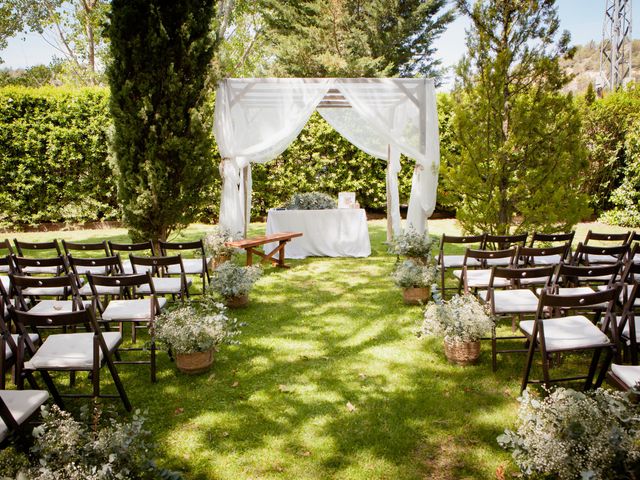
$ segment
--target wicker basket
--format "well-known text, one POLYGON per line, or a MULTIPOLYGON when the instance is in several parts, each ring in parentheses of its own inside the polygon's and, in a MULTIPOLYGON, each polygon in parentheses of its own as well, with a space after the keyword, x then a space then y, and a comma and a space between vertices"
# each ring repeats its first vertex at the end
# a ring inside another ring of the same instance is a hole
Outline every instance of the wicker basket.
POLYGON ((405 304, 414 305, 422 304, 427 302, 430 296, 431 292, 430 287, 417 288, 413 287, 411 288, 405 288, 403 291, 403 296, 405 304))
POLYGON ((246 295, 242 295, 234 297, 226 298, 225 301, 226 306, 230 308, 242 308, 247 306, 249 301, 249 294, 244 294, 246 295))
POLYGON ((223 263, 224 263, 231 260, 231 256, 227 255, 225 255, 221 256, 211 257, 209 261, 209 268, 210 270, 214 270, 223 263))
POLYGON ((408 256, 407 259, 407 260, 411 260, 417 264, 420 265, 426 265, 429 263, 429 259, 426 257, 412 257, 408 256))
POLYGON ((209 351, 186 354, 176 354, 176 367, 182 372, 188 374, 194 374, 201 373, 209 369, 213 362, 213 350, 209 350, 209 351))
POLYGON ((444 349, 445 355, 449 362, 460 365, 471 365, 476 363, 480 355, 480 341, 470 342, 447 342, 445 339, 444 344, 444 349))

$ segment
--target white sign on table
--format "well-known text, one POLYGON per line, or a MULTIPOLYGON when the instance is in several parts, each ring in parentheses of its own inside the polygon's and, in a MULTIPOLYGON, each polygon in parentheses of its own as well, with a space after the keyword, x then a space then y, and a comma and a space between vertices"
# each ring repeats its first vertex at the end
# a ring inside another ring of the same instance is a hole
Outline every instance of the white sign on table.
MULTIPOLYGON (((371 253, 371 248, 365 209, 344 208, 342 209, 312 210, 272 210, 268 211, 266 234, 295 231, 303 232, 303 236, 292 240, 287 246, 285 254, 287 259, 299 259, 311 256, 344 257, 368 257, 371 253)), ((271 251, 274 246, 267 244, 264 251, 271 251)))

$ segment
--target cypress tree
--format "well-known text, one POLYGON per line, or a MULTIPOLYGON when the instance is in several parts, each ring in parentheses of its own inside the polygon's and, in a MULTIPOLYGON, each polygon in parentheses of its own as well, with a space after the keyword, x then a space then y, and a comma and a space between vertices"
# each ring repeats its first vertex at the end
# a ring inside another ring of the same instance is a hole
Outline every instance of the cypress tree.
POLYGON ((514 229, 519 231, 568 229, 588 213, 587 197, 579 192, 582 173, 586 167, 585 152, 581 139, 581 122, 579 112, 570 95, 561 93, 562 87, 570 81, 558 62, 563 56, 571 54, 568 31, 558 35, 559 22, 554 0, 535 1, 525 0, 479 0, 471 7, 466 0, 458 0, 458 7, 473 20, 467 35, 468 53, 458 66, 454 100, 454 129, 460 148, 456 156, 447 159, 451 174, 450 183, 461 199, 456 216, 467 231, 485 231, 497 234, 506 234, 514 229))
POLYGON ((170 233, 187 225, 196 219, 200 209, 207 200, 207 189, 214 177, 211 90, 214 85, 211 73, 217 42, 212 31, 215 13, 215 2, 211 0, 113 0, 108 31, 112 58, 107 70, 111 91, 110 108, 114 124, 112 147, 118 180, 118 197, 124 220, 132 239, 166 240, 170 233))

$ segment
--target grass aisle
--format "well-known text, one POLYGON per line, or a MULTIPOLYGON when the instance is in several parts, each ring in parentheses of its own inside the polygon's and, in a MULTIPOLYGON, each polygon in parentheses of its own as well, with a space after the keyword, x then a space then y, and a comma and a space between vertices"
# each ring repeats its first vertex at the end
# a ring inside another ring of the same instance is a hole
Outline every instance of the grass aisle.
MULTIPOLYGON (((291 270, 267 269, 252 293, 250 307, 232 313, 247 324, 239 338, 241 345, 222 347, 211 372, 192 377, 179 374, 164 352, 159 353, 159 383, 151 385, 146 367, 120 366, 121 375, 135 408, 146 409, 150 427, 159 446, 162 466, 184 471, 187 479, 494 479, 497 467, 510 464, 508 455, 498 447, 495 438, 515 421, 523 357, 515 355, 499 358, 499 372, 492 374, 489 344, 484 343, 479 366, 463 368, 447 364, 440 341, 416 338, 421 318, 421 308, 404 306, 400 292, 388 278, 395 260, 384 248, 385 222, 374 221, 369 223, 373 253, 366 259, 314 258, 291 262, 291 270)), ((127 240, 124 229, 98 231, 19 234, 18 238, 42 241, 53 237, 79 241, 127 240)), ((452 221, 430 222, 432 235, 456 231, 452 221)), ((201 237, 209 227, 196 224, 184 232, 183 239, 201 237)), ((250 234, 264 233, 264 224, 256 224, 250 234)), ((578 238, 583 238, 584 225, 578 227, 578 238)))

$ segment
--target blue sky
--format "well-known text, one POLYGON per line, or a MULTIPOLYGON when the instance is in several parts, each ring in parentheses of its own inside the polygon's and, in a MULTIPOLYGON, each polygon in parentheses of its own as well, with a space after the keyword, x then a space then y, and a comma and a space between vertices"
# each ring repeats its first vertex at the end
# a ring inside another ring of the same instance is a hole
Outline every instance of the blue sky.
MULTIPOLYGON (((599 41, 602 34, 602 25, 606 0, 557 0, 561 24, 561 28, 570 31, 573 44, 583 44, 593 40, 599 41)), ((8 48, 0 53, 5 62, 2 66, 13 68, 22 68, 42 63, 47 64, 56 53, 56 49, 49 44, 38 34, 22 34, 10 40, 8 48)), ((465 51, 464 36, 469 23, 466 18, 458 18, 448 29, 437 42, 437 55, 442 59, 444 66, 450 66, 456 63, 465 51)), ((636 38, 640 37, 640 16, 636 13, 632 28, 636 38)))

